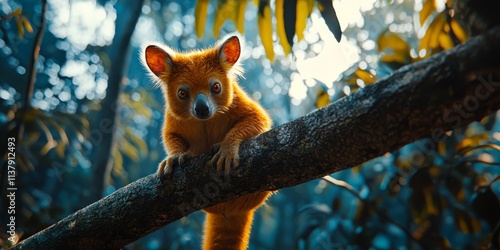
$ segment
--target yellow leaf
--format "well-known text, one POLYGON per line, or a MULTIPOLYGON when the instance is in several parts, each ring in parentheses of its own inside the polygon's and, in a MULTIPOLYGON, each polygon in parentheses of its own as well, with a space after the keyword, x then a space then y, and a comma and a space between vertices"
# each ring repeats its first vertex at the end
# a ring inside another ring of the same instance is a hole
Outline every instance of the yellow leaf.
POLYGON ((432 50, 437 48, 439 44, 439 36, 443 31, 444 26, 446 23, 446 19, 445 12, 442 12, 437 16, 429 26, 426 31, 425 34, 420 41, 418 51, 425 49, 427 52, 425 56, 422 58, 425 58, 431 55, 432 50))
POLYGON ((482 133, 480 134, 474 135, 466 138, 459 143, 455 148, 458 151, 462 150, 466 148, 475 147, 481 144, 487 140, 488 140, 488 136, 486 133, 482 133))
POLYGON ((434 5, 434 0, 428 0, 423 3, 423 7, 419 14, 420 18, 420 25, 422 26, 430 15, 436 10, 435 3, 434 5))
POLYGON ((12 16, 17 16, 21 14, 22 10, 19 6, 12 14, 12 16))
POLYGON ((314 5, 315 1, 313 0, 307 0, 308 4, 308 14, 309 16, 312 12, 314 5))
POLYGON ((318 9, 321 13, 322 12, 326 9, 325 8, 320 1, 319 3, 318 1, 318 9))
POLYGON ((48 151, 54 147, 55 147, 56 143, 54 139, 53 138, 52 134, 46 125, 42 120, 35 120, 35 123, 39 125, 47 139, 47 143, 41 151, 42 155, 45 155, 48 151), (43 150, 45 149, 46 151, 43 150))
POLYGON ((272 25, 272 21, 271 12, 270 8, 269 1, 260 1, 258 13, 258 20, 259 34, 266 53, 267 57, 270 61, 274 61, 274 55, 272 35, 273 34, 272 25))
POLYGON ((449 34, 442 32, 444 33, 440 33, 439 38, 439 43, 442 49, 446 50, 454 47, 454 44, 449 34))
POLYGON ((236 27, 239 32, 242 33, 244 32, 244 29, 245 13, 247 1, 245 0, 241 0, 237 2, 239 2, 238 9, 236 17, 236 27))
POLYGON ((459 230, 466 234, 475 233, 479 232, 481 229, 481 225, 479 221, 475 219, 467 212, 463 210, 459 209, 454 209, 453 213, 455 221, 459 230))
POLYGON ((464 189, 461 189, 457 192, 456 197, 459 202, 465 201, 463 200, 466 198, 465 194, 464 189))
POLYGON ((55 149, 57 153, 60 158, 64 158, 65 156, 65 145, 63 143, 59 143, 59 145, 58 143, 56 147, 55 145, 55 149))
POLYGON ((323 107, 329 104, 330 102, 330 97, 328 93, 328 92, 321 88, 318 91, 317 96, 316 107, 319 108, 323 107))
POLYGON ((403 64, 407 64, 407 57, 408 56, 397 53, 399 54, 388 54, 382 55, 380 60, 385 63, 390 63, 395 62, 403 64))
POLYGON ((408 64, 410 59, 409 54, 410 47, 407 42, 398 35, 387 30, 381 34, 377 40, 378 51, 383 52, 381 57, 381 61, 385 63, 390 63, 395 62, 403 64, 408 64))
POLYGON ((436 167, 430 167, 428 170, 428 171, 430 175, 435 177, 439 176, 440 172, 440 168, 436 167))
POLYGON ((382 51, 388 48, 392 49, 393 51, 400 52, 404 52, 409 51, 409 46, 407 42, 398 35, 389 31, 386 31, 378 38, 377 43, 379 51, 382 51))
POLYGON ((276 10, 275 8, 275 12, 277 23, 277 31, 280 43, 286 55, 288 55, 291 51, 291 47, 289 43, 288 42, 285 30, 284 11, 284 1, 286 0, 276 0, 275 4, 276 10))
MULTIPOLYGON (((475 146, 467 146, 461 147, 456 154, 465 155, 472 151, 482 149, 493 149, 499 151, 500 151, 500 146, 495 144, 488 143, 484 144, 475 146)), ((459 146, 455 147, 458 148, 459 146)))
POLYGON ((471 231, 474 233, 480 232, 482 227, 481 224, 481 222, 475 219, 472 219, 470 225, 471 231))
MULTIPOLYGON (((124 172, 123 165, 123 157, 121 153, 118 150, 113 150, 114 160, 113 173, 119 176, 124 172)), ((116 147, 114 148, 116 149, 116 147)))
POLYGON ((358 78, 352 75, 346 80, 346 81, 352 85, 356 85, 357 79, 358 78))
POLYGON ((443 28, 443 29, 445 33, 449 33, 450 31, 450 25, 449 27, 448 23, 446 23, 443 28))
POLYGON ((34 108, 30 108, 32 109, 27 110, 24 116, 25 122, 33 122, 42 117, 43 119, 44 114, 42 110, 34 108))
POLYGON ((445 154, 446 156, 446 143, 442 142, 438 142, 437 146, 437 150, 439 154, 444 156, 445 154))
POLYGON ((214 37, 218 37, 219 35, 219 31, 222 26, 227 19, 229 19, 236 23, 239 13, 240 5, 242 1, 234 0, 217 0, 217 4, 215 12, 215 18, 214 22, 213 31, 214 37))
POLYGON ((86 118, 81 116, 76 117, 75 115, 69 114, 60 113, 56 115, 57 119, 58 120, 52 121, 53 124, 57 124, 60 128, 59 124, 64 124, 64 129, 65 135, 61 135, 67 137, 67 132, 65 131, 69 131, 73 132, 76 137, 81 144, 85 139, 85 136, 88 132, 88 127, 84 126, 88 122, 86 118))
POLYGON ((356 165, 358 166, 353 166, 355 167, 351 168, 351 172, 355 175, 359 174, 359 173, 361 170, 361 165, 356 165))
POLYGON ((307 22, 307 19, 309 15, 308 10, 309 9, 307 0, 297 0, 296 7, 296 17, 295 28, 298 40, 298 42, 302 40, 304 35, 303 34, 305 30, 307 22))
POLYGON ((359 69, 357 69, 354 73, 359 79, 363 80, 363 82, 367 85, 372 83, 376 81, 376 78, 369 72, 359 69))
POLYGON ((32 33, 33 31, 33 29, 30 23, 27 18, 23 16, 22 19, 21 17, 22 23, 23 23, 25 28, 28 33, 32 33))
POLYGON ((25 137, 27 137, 27 139, 24 139, 23 144, 27 146, 29 146, 33 144, 38 140, 41 134, 36 131, 31 130, 29 131, 26 130, 24 136, 25 137))
POLYGON ((434 202, 431 189, 427 188, 423 190, 423 192, 425 200, 427 213, 430 215, 437 215, 439 212, 434 202))
POLYGON ((16 22, 17 27, 18 31, 18 34, 21 39, 24 38, 24 29, 21 19, 17 19, 16 22))
POLYGON ((198 38, 201 38, 203 34, 205 27, 206 20, 207 16, 207 11, 209 4, 209 0, 198 0, 195 9, 195 27, 196 33, 198 38))
POLYGON ((469 36, 467 32, 461 24, 459 23, 454 19, 451 22, 451 27, 455 35, 461 43, 467 40, 469 36))
POLYGON ((358 90, 359 88, 358 84, 354 84, 354 85, 347 86, 349 87, 349 92, 347 93, 352 93, 358 90))
POLYGON ((57 146, 57 143, 53 140, 49 140, 42 148, 40 151, 40 154, 43 156, 47 154, 50 150, 57 146))
POLYGON ((441 12, 436 18, 429 28, 428 27, 427 33, 430 32, 431 34, 429 40, 429 47, 432 49, 438 48, 439 36, 443 31, 443 29, 446 23, 446 19, 445 12, 441 12))

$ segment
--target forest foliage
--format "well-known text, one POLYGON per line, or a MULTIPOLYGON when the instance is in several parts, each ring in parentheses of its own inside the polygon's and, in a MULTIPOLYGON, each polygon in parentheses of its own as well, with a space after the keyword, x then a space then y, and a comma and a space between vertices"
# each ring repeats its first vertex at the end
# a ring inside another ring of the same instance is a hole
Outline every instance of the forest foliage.
MULTIPOLYGON (((358 5, 343 1, 314 0, 196 1, 64 1, 60 0, 40 1, 9 0, 0 3, 0 110, 1 142, 12 136, 17 138, 16 154, 18 195, 17 234, 22 240, 136 179, 155 172, 156 166, 165 155, 159 138, 162 121, 163 97, 147 77, 138 59, 140 44, 148 40, 158 40, 184 51, 209 46, 220 36, 235 31, 243 33, 247 41, 244 55, 245 79, 240 80, 241 85, 270 112, 277 126, 337 100, 390 74, 395 70, 461 44, 469 39, 474 28, 455 6, 457 1, 425 0, 367 1, 358 5), (48 18, 39 51, 35 52, 42 24, 42 16, 48 18), (333 70, 316 72, 303 65, 322 62, 317 68, 329 67, 333 70), (125 42, 127 50, 116 51, 118 38, 125 42), (109 156, 100 165, 97 155, 104 152, 109 156), (31 96, 29 90, 31 79, 36 79, 31 96), (118 62, 126 62, 123 68, 112 68, 118 62), (343 69, 337 76, 333 68, 343 69), (38 61, 34 61, 34 53, 39 53, 38 61), (30 73, 32 64, 36 74, 30 73)), ((457 125, 453 131, 448 131, 438 140, 430 138, 416 142, 360 165, 299 186, 280 190, 256 216, 250 245, 250 249, 318 249, 340 247, 391 249, 396 248, 425 249, 433 245, 443 249, 498 247, 500 231, 500 125, 498 114, 492 114, 478 122, 457 125)), ((203 214, 194 213, 130 245, 130 249, 199 249, 203 214)), ((6 155, 1 162, 2 207, 8 206, 6 196, 6 155)), ((13 244, 2 237, 0 243, 3 249, 13 244)), ((7 152, 6 144, 1 144, 2 156, 7 152)), ((1 222, 7 221, 7 214, 1 213, 1 222)))

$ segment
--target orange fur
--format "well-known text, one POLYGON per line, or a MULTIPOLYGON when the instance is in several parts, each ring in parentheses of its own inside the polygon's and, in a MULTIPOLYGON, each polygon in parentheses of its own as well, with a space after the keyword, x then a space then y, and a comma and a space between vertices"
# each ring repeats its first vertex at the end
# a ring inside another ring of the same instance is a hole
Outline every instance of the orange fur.
MULTIPOLYGON (((160 44, 149 45, 143 49, 142 60, 162 89, 166 99, 165 123, 163 129, 163 141, 168 157, 159 164, 158 175, 163 178, 171 174, 174 167, 178 163, 182 164, 186 157, 193 157, 210 151, 213 146, 217 145, 219 149, 212 160, 216 164, 219 171, 229 172, 231 168, 239 164, 238 150, 242 141, 269 130, 272 122, 266 111, 243 91, 236 81, 236 77, 242 73, 238 60, 240 56, 243 41, 237 36, 231 36, 226 39, 219 41, 215 47, 200 51, 180 53, 160 44)), ((271 192, 266 191, 241 197, 237 199, 213 206, 204 210, 207 214, 203 244, 203 249, 247 249, 254 211, 263 204, 271 192)))

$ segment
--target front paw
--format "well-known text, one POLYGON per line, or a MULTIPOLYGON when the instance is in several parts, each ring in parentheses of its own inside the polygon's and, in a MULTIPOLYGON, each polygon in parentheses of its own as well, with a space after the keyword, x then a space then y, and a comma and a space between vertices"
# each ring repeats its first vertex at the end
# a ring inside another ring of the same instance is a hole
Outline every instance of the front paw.
POLYGON ((160 178, 164 178, 173 176, 173 171, 176 165, 181 165, 185 163, 190 157, 188 153, 180 153, 182 154, 174 155, 170 155, 161 162, 160 163, 158 167, 157 173, 160 178))
POLYGON ((216 154, 212 157, 212 165, 216 165, 217 171, 222 171, 223 169, 226 174, 230 173, 231 168, 236 168, 239 164, 239 144, 235 144, 229 145, 223 143, 221 144, 216 144, 212 146, 212 152, 216 154))

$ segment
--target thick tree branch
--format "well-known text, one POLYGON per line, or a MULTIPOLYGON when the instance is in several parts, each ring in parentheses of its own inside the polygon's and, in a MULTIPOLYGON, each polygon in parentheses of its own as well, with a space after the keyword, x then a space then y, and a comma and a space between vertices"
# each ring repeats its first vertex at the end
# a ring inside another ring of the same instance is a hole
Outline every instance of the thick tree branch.
POLYGON ((172 179, 162 182, 153 174, 139 180, 71 215, 52 226, 18 244, 17 249, 95 249, 117 249, 197 210, 253 192, 265 190, 274 190, 299 184, 338 171, 352 167, 421 138, 430 137, 435 141, 442 139, 443 132, 481 118, 500 108, 500 26, 482 35, 472 39, 465 44, 420 62, 402 68, 389 77, 384 79, 332 104, 243 143, 240 150, 241 167, 229 177, 225 178, 214 173, 209 164, 210 155, 203 155, 187 162, 182 168, 178 167, 172 179))

